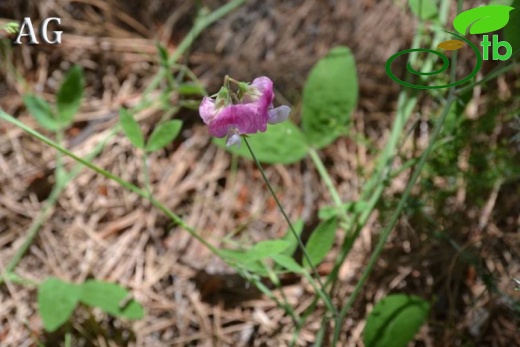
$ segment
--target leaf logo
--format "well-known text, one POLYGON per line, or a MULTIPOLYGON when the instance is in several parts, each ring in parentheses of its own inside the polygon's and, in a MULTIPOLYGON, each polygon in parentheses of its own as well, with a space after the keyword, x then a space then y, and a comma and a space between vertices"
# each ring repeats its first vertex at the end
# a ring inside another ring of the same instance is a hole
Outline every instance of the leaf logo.
POLYGON ((509 12, 515 8, 503 5, 489 5, 468 10, 461 13, 454 19, 453 24, 454 28, 462 35, 473 34, 483 34, 495 31, 505 27, 509 20, 509 12))

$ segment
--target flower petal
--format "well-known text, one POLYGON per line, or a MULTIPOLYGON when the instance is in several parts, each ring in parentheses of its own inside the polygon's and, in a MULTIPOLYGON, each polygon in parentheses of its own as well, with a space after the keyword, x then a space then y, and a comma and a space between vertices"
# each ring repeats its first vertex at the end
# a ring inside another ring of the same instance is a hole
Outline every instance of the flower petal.
POLYGON ((288 119, 291 110, 290 107, 286 106, 287 105, 283 105, 276 108, 272 109, 268 111, 269 114, 268 123, 272 124, 276 124, 284 121, 288 119))
POLYGON ((209 124, 209 129, 212 135, 218 137, 222 137, 226 136, 231 128, 237 128, 239 134, 250 134, 255 133, 258 131, 265 131, 267 122, 263 120, 263 117, 260 117, 258 111, 258 105, 255 103, 250 103, 248 104, 240 104, 227 106, 220 110, 218 114, 209 124))
POLYGON ((208 97, 204 97, 199 107, 199 113, 205 124, 209 124, 211 121, 216 115, 217 111, 215 105, 215 101, 212 99, 208 97))
POLYGON ((238 148, 240 147, 241 143, 241 136, 237 133, 233 133, 232 135, 228 136, 228 138, 226 144, 227 147, 234 146, 235 146, 238 148))

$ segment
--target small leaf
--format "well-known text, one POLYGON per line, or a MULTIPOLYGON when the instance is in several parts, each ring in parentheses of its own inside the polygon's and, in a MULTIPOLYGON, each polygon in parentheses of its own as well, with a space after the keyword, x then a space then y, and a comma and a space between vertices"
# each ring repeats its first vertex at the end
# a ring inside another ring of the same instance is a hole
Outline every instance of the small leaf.
POLYGON ((82 286, 80 301, 84 304, 93 307, 97 307, 105 312, 115 316, 131 319, 141 319, 144 315, 144 309, 138 302, 132 299, 126 303, 129 293, 127 290, 116 284, 112 283, 94 280, 87 280, 82 286))
POLYGON ((298 264, 292 257, 284 254, 276 254, 271 256, 271 257, 275 263, 293 273, 301 273, 305 272, 305 269, 298 264))
POLYGON ((156 128, 155 128, 147 142, 145 150, 148 152, 152 152, 161 149, 173 141, 178 135, 182 127, 182 121, 178 120, 170 120, 158 125, 156 128))
POLYGON ((439 14, 437 7, 439 2, 435 0, 409 0, 408 3, 413 13, 418 17, 423 20, 434 19, 438 18, 439 14))
POLYGON ((37 300, 39 313, 42 319, 45 330, 49 332, 53 332, 66 322, 68 321, 77 305, 81 294, 81 290, 80 286, 64 282, 56 278, 48 277, 39 287, 37 300))
POLYGON ((258 257, 257 254, 253 254, 247 251, 238 250, 220 249, 219 251, 220 255, 228 264, 240 267, 246 269, 250 272, 252 272, 263 276, 268 274, 264 264, 259 262, 262 257, 258 257))
POLYGON ((513 7, 500 5, 489 5, 468 10, 457 15, 453 22, 453 26, 461 35, 465 35, 469 32, 471 34, 484 34, 498 30, 506 26, 509 20, 509 12, 514 9, 513 7))
POLYGON ((127 110, 122 108, 119 113, 120 113, 120 124, 122 128, 124 133, 130 141, 135 147, 140 149, 144 148, 144 138, 138 123, 137 123, 133 117, 127 110))
MULTIPOLYGON (((268 125, 267 131, 263 133, 257 133, 249 136, 248 140, 257 158, 260 162, 272 164, 277 163, 288 164, 298 162, 306 156, 308 147, 302 132, 299 128, 289 121, 273 125, 268 125)), ((231 152, 247 158, 252 159, 251 155, 246 145, 242 144, 240 148, 232 147, 226 147, 226 139, 218 139, 216 138, 212 141, 219 146, 231 152)))
POLYGON ((351 115, 356 106, 358 95, 358 84, 356 66, 353 54, 348 47, 340 46, 333 49, 313 67, 307 79, 303 92, 302 115, 302 127, 309 144, 318 148, 322 148, 333 142, 344 130, 345 126, 349 123, 351 115))
POLYGON ((465 44, 463 41, 459 40, 447 40, 438 44, 437 48, 442 48, 442 49, 451 51, 453 50, 457 50, 463 47, 465 44))
POLYGON ((366 347, 406 347, 416 334, 421 326, 427 318, 430 306, 428 302, 418 297, 401 294, 394 294, 384 298, 376 304, 368 316, 363 333, 363 340, 366 347))
POLYGON ((43 99, 34 95, 26 95, 22 98, 29 112, 36 120, 42 127, 48 130, 53 131, 60 129, 60 123, 56 120, 55 115, 50 105, 43 99))
POLYGON ((282 253, 285 250, 290 246, 290 242, 283 240, 268 240, 259 242, 252 247, 247 251, 249 259, 260 260, 265 259, 273 255, 282 253))
POLYGON ((512 49, 512 54, 520 49, 520 0, 514 0, 512 6, 516 9, 511 12, 511 18, 509 22, 504 29, 504 36, 507 42, 511 43, 512 49))
POLYGON ((62 127, 67 127, 72 122, 75 115, 79 108, 84 90, 84 81, 82 69, 76 65, 70 69, 66 75, 58 92, 56 101, 58 113, 58 119, 62 127))
MULTIPOLYGON (((337 226, 337 218, 335 217, 330 219, 319 224, 315 230, 312 233, 306 245, 306 250, 308 254, 313 266, 317 265, 323 260, 334 244, 337 226)), ((309 266, 307 259, 304 256, 304 264, 306 267, 309 266)))

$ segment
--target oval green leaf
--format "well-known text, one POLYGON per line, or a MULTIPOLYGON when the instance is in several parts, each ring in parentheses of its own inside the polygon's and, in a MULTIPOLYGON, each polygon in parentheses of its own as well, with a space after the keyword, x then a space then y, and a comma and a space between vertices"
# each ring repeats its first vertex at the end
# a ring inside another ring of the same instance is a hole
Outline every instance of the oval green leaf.
POLYGON ((144 309, 138 302, 132 299, 127 302, 129 292, 117 284, 95 280, 87 280, 81 287, 81 292, 80 301, 84 304, 93 307, 97 307, 105 312, 115 316, 131 319, 141 319, 144 315, 144 309))
POLYGON ((130 141, 135 147, 140 149, 144 148, 144 138, 138 123, 129 112, 125 109, 120 109, 120 124, 122 128, 124 133, 130 141))
MULTIPOLYGON (((306 156, 308 147, 303 134, 299 128, 289 121, 273 125, 268 125, 267 131, 263 133, 257 133, 249 136, 248 140, 257 158, 261 162, 271 164, 277 163, 288 164, 298 162, 306 156)), ((213 142, 220 147, 224 148, 228 151, 252 160, 252 156, 244 142, 239 149, 235 146, 227 147, 225 138, 219 139, 215 138, 213 142)))
POLYGON ((317 148, 322 148, 333 142, 345 129, 350 120, 351 114, 356 106, 358 98, 358 81, 355 60, 353 55, 348 47, 340 46, 333 49, 313 67, 309 75, 303 91, 302 114, 302 127, 309 144, 317 148))
POLYGON ((510 20, 504 29, 504 36, 507 42, 511 43, 512 49, 512 54, 520 49, 520 0, 514 0, 512 6, 516 9, 511 12, 511 16, 510 20))
MULTIPOLYGON (((311 261, 313 266, 315 266, 321 262, 332 248, 333 244, 334 244, 337 226, 337 217, 334 217, 321 223, 320 223, 312 233, 305 247, 308 255, 311 261)), ((309 267, 308 259, 304 256, 304 266, 309 267)))
POLYGON ((60 124, 55 117, 55 115, 50 105, 43 99, 37 96, 33 95, 24 95, 23 100, 25 105, 32 117, 34 117, 39 124, 44 128, 51 131, 55 131, 60 129, 60 124))
POLYGON ((161 149, 173 141, 178 135, 182 127, 182 121, 178 120, 169 120, 157 126, 152 133, 146 145, 145 151, 152 152, 161 149))
POLYGON ((69 319, 77 305, 81 294, 81 287, 76 285, 65 282, 53 277, 49 277, 39 286, 37 299, 38 305, 38 311, 42 319, 45 330, 49 332, 53 332, 66 322, 69 319))
POLYGON ((483 34, 495 31, 505 27, 509 20, 509 12, 514 9, 514 7, 501 5, 489 5, 468 10, 457 15, 453 22, 453 26, 461 35, 465 35, 469 32, 471 34, 483 34))
POLYGON ((363 340, 366 347, 406 347, 416 334, 427 318, 429 312, 430 306, 428 302, 418 297, 401 294, 394 294, 386 297, 377 303, 367 318, 366 324, 363 334, 363 340))
POLYGON ((67 73, 59 89, 56 100, 58 113, 58 120, 62 127, 67 127, 73 120, 75 115, 79 108, 83 94, 84 86, 84 80, 82 68, 76 65, 75 65, 67 73))

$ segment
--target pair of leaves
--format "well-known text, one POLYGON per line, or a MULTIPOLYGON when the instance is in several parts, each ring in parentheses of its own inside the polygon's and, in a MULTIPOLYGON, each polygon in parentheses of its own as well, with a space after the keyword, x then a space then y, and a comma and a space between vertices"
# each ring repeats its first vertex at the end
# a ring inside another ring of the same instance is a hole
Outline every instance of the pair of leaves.
POLYGON ((145 150, 147 152, 152 152, 161 149, 173 141, 178 135, 182 127, 182 121, 178 120, 170 120, 158 125, 154 130, 145 145, 144 137, 140 128, 139 125, 128 111, 124 109, 120 109, 120 123, 123 131, 133 145, 137 148, 145 150))
POLYGON ((219 252, 226 262, 234 264, 251 272, 263 276, 267 276, 268 274, 264 261, 270 258, 274 260, 276 263, 285 268, 289 268, 289 271, 298 273, 304 270, 294 261, 291 256, 287 255, 287 251, 291 246, 291 242, 287 240, 282 239, 278 240, 270 240, 262 241, 256 244, 247 251, 229 250, 224 249, 219 252))
MULTIPOLYGON (((350 119, 351 114, 356 107, 358 96, 358 82, 354 56, 348 47, 340 46, 333 49, 313 67, 309 75, 303 91, 302 112, 302 131, 290 121, 275 125, 269 125, 266 132, 253 135, 248 139, 257 157, 262 163, 279 163, 288 164, 298 162, 306 156, 309 147, 322 148, 330 144, 345 131, 350 119)), ((226 148, 224 139, 215 139, 214 141, 217 145, 241 156, 251 159, 251 155, 245 145, 240 148, 226 148)))
POLYGON ((416 334, 421 326, 427 318, 429 312, 430 306, 428 302, 418 297, 401 294, 393 294, 384 298, 377 303, 367 318, 363 334, 363 339, 365 347, 406 347, 416 334))
MULTIPOLYGON (((268 240, 257 243, 247 251, 227 250, 220 250, 222 256, 227 262, 234 263, 252 272, 266 276, 267 272, 265 268, 264 260, 271 259, 280 267, 295 273, 303 273, 305 267, 310 267, 309 261, 305 258, 303 268, 291 257, 298 246, 298 242, 292 231, 289 229, 284 237, 278 240, 268 240)), ((333 217, 319 224, 311 235, 305 247, 312 265, 315 266, 321 262, 331 249, 334 243, 337 226, 337 218, 333 217)), ((303 229, 303 221, 298 221, 294 226, 295 231, 299 237, 303 229)))
POLYGON ((53 277, 49 277, 39 286, 38 295, 38 310, 43 322, 45 330, 51 332, 56 330, 68 320, 76 307, 80 302, 91 307, 95 307, 99 308, 105 312, 115 316, 131 319, 139 319, 143 317, 144 313, 143 307, 133 299, 125 303, 126 298, 128 298, 129 292, 117 284, 94 280, 89 280, 82 284, 74 284, 62 281, 53 277))
POLYGON ((79 108, 83 94, 84 86, 84 78, 82 69, 78 66, 74 66, 67 73, 60 87, 56 97, 56 110, 42 98, 35 95, 25 95, 23 98, 25 104, 30 113, 37 121, 41 126, 48 130, 55 131, 67 128, 73 121, 75 115, 79 108))

